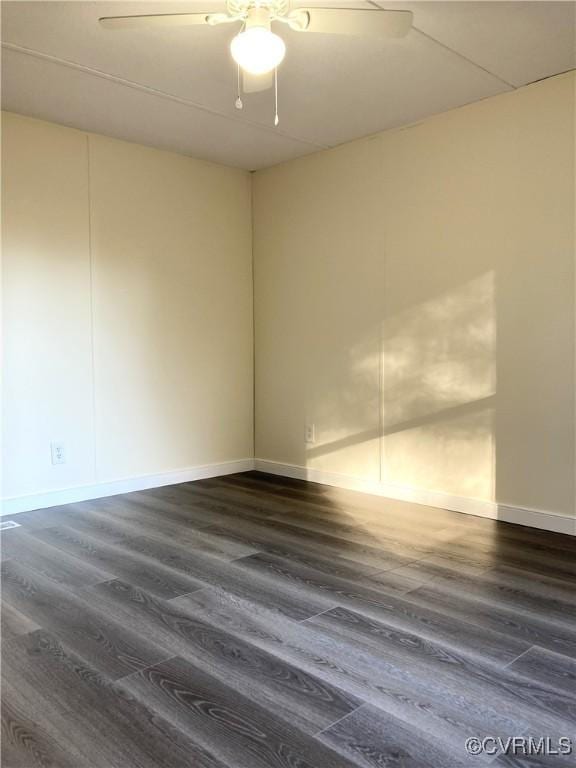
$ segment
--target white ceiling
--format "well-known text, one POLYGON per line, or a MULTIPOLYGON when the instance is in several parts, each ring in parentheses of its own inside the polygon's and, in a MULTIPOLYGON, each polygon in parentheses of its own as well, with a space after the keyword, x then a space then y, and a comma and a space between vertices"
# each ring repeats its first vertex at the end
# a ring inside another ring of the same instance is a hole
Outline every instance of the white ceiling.
MULTIPOLYGON (((576 67, 576 2, 511 1, 377 2, 382 8, 410 8, 414 13, 414 28, 406 39, 382 41, 300 33, 281 27, 289 51, 278 75, 280 126, 273 127, 273 91, 245 96, 243 112, 234 109, 236 73, 227 47, 235 31, 232 26, 164 28, 147 30, 106 31, 96 22, 100 16, 224 9, 224 2, 193 0, 188 2, 54 1, 3 0, 2 5, 2 105, 4 109, 251 170, 267 166, 372 133, 418 121, 427 116, 515 88, 576 67)), ((301 1, 292 5, 373 8, 376 2, 301 1)))

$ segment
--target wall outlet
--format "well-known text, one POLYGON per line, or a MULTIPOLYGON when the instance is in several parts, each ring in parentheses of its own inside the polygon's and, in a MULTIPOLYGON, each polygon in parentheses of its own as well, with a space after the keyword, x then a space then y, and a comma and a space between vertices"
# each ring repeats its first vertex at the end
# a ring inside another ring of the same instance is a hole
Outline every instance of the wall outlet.
POLYGON ((305 443, 310 444, 315 443, 315 424, 307 424, 305 428, 305 443))
POLYGON ((51 442, 51 461, 53 465, 62 464, 66 464, 65 444, 62 442, 51 442))

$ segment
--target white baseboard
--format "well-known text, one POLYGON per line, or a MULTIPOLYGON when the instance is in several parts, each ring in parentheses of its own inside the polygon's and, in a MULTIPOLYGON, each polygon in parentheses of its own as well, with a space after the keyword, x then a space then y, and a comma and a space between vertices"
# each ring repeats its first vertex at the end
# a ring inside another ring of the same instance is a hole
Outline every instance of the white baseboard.
POLYGON ((576 517, 533 509, 517 507, 439 492, 366 480, 351 476, 300 466, 259 459, 255 459, 255 469, 272 474, 295 478, 386 497, 488 518, 546 530, 576 536, 576 517))
POLYGON ((33 510, 57 506, 158 487, 242 472, 254 469, 254 459, 250 458, 194 467, 158 474, 135 477, 90 485, 85 485, 61 489, 25 496, 7 498, 2 501, 0 517, 33 510))
POLYGON ((576 536, 576 518, 561 514, 500 504, 492 502, 421 489, 399 486, 311 468, 260 459, 249 458, 183 469, 159 474, 142 476, 95 484, 55 490, 31 495, 3 499, 0 517, 28 511, 84 501, 141 490, 248 471, 254 469, 273 474, 320 483, 332 486, 440 508, 576 536))

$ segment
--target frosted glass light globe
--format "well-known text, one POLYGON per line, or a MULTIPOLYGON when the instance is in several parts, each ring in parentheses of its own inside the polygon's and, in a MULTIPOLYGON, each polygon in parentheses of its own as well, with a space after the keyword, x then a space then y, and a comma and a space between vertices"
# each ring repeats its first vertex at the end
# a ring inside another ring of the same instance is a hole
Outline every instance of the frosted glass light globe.
POLYGON ((264 26, 252 26, 235 36, 231 42, 230 49, 233 58, 241 68, 251 74, 258 75, 268 73, 277 67, 284 59, 286 48, 283 39, 264 26))

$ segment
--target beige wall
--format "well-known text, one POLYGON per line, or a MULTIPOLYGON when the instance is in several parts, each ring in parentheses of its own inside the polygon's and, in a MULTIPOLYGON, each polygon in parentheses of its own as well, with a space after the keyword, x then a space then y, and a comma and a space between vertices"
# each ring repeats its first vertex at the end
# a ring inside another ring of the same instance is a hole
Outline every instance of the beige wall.
POLYGON ((89 217, 86 137, 82 133, 2 113, 3 373, 3 491, 6 496, 26 494, 46 489, 93 482, 94 473, 90 292, 89 217), (68 455, 67 464, 51 466, 50 441, 65 441, 68 455))
POLYGON ((4 497, 18 497, 250 457, 252 453, 252 318, 251 241, 254 236, 256 345, 256 456, 412 489, 574 515, 575 439, 574 74, 558 77, 390 132, 256 173, 252 178, 254 216, 251 224, 250 177, 246 173, 9 114, 3 114, 4 398, 4 497), (50 441, 66 443, 67 464, 51 465, 50 441), (315 424, 316 443, 305 443, 305 425, 315 424))
POLYGON ((14 497, 252 457, 252 312, 250 178, 247 173, 10 114, 3 113, 4 410, 4 497, 14 497), (50 441, 65 442, 67 464, 51 465, 50 441))
POLYGON ((254 179, 254 224, 256 323, 256 454, 259 458, 311 467, 406 487, 560 513, 574 515, 575 437, 574 398, 574 236, 574 74, 561 76, 390 132, 256 173, 254 179), (305 424, 314 423, 317 440, 312 446, 304 442, 305 424))

